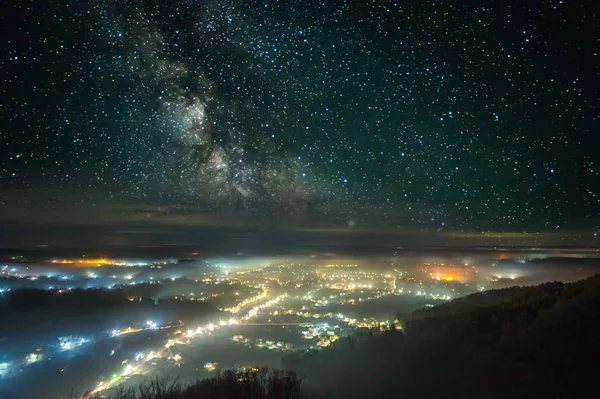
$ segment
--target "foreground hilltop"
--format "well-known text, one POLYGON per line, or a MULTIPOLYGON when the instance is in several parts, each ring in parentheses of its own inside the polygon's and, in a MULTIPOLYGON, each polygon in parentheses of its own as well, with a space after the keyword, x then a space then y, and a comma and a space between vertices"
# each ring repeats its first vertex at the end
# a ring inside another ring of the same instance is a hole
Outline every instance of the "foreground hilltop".
POLYGON ((331 398, 335 397, 378 398, 397 397, 420 398, 440 397, 481 398, 529 398, 533 397, 562 398, 581 397, 593 390, 599 366, 600 352, 598 333, 600 325, 600 274, 585 280, 567 284, 555 282, 531 287, 516 287, 473 294, 432 308, 420 310, 400 318, 402 327, 376 333, 364 333, 344 339, 323 351, 291 355, 282 361, 283 371, 262 371, 256 375, 224 374, 216 378, 164 392, 156 390, 154 395, 133 392, 116 398, 139 399, 188 399, 221 397, 234 398, 331 398))
POLYGON ((358 343, 348 341, 345 347, 293 359, 293 367, 307 375, 305 390, 312 397, 326 397, 335 393, 356 397, 498 397, 580 397, 593 388, 599 368, 600 348, 597 343, 600 324, 600 274, 585 280, 567 284, 556 282, 530 287, 516 287, 474 294, 429 309, 419 310, 403 318, 403 331, 390 331, 358 343))

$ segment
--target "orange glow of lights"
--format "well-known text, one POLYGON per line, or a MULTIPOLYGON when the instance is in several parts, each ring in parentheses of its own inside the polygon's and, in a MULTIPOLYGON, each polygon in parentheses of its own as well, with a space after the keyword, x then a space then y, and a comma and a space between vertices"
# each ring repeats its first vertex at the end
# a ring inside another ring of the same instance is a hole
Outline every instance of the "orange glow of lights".
POLYGON ((101 258, 97 259, 54 259, 50 261, 53 264, 71 264, 77 266, 91 266, 110 265, 114 265, 119 264, 112 260, 101 258))

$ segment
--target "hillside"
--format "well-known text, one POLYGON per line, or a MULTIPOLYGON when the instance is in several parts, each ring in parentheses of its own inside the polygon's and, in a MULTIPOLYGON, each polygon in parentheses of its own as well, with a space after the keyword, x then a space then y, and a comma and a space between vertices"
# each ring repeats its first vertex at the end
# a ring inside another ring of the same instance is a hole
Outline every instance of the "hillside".
POLYGON ((403 321, 403 332, 391 331, 371 337, 346 340, 344 344, 331 350, 290 358, 287 365, 305 374, 304 392, 307 396, 323 398, 336 394, 354 397, 524 397, 579 397, 592 388, 599 366, 597 362, 600 354, 597 335, 600 324, 600 275, 571 284, 550 283, 532 287, 506 289, 475 294, 432 308, 415 312, 403 321))
MULTIPOLYGON (((177 381, 169 381, 165 379, 157 378, 137 388, 122 389, 118 388, 107 398, 112 399, 194 399, 198 398, 207 399, 297 399, 301 398, 300 389, 302 380, 294 371, 274 370, 263 368, 259 370, 240 372, 229 370, 222 371, 217 376, 205 379, 189 384, 182 384, 177 381)), ((102 394, 92 395, 86 394, 80 399, 87 399, 106 398, 102 394)), ((69 399, 77 399, 74 395, 69 399)))

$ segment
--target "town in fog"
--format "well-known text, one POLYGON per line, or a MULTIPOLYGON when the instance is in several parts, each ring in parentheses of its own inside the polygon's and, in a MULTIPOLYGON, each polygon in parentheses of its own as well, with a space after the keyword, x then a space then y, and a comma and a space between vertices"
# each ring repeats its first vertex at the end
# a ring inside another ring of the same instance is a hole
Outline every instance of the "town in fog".
POLYGON ((5 258, 0 265, 0 313, 13 321, 0 336, 0 393, 37 396, 43 392, 49 398, 63 398, 72 393, 103 397, 120 388, 134 386, 156 377, 192 381, 227 369, 250 370, 265 366, 282 367, 291 353, 327 350, 352 336, 372 336, 388 329, 402 330, 402 317, 417 309, 431 307, 461 296, 517 285, 533 285, 555 280, 572 281, 595 274, 597 251, 570 249, 557 250, 480 248, 456 251, 404 252, 400 249, 390 256, 345 258, 323 255, 252 258, 237 255, 230 258, 202 259, 193 256, 183 259, 119 259, 79 257, 44 259, 33 259, 17 255, 5 258), (580 266, 577 258, 586 258, 580 266))

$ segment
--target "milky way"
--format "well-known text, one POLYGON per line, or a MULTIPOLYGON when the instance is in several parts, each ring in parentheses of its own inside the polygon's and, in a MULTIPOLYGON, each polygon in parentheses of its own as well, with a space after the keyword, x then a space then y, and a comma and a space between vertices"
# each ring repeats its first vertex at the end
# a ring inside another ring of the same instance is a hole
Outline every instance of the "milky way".
POLYGON ((598 231, 600 183, 597 146, 599 82, 598 18, 589 2, 553 1, 536 2, 364 1, 110 1, 79 2, 66 1, 6 2, 1 13, 4 49, 0 77, 3 83, 1 185, 13 189, 53 186, 68 192, 102 191, 115 198, 130 198, 167 205, 188 204, 267 217, 334 218, 350 223, 386 220, 391 224, 409 222, 435 229, 553 230, 574 227, 598 231))

